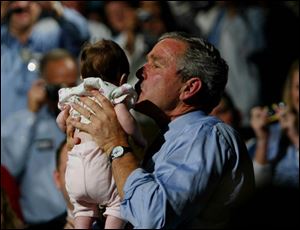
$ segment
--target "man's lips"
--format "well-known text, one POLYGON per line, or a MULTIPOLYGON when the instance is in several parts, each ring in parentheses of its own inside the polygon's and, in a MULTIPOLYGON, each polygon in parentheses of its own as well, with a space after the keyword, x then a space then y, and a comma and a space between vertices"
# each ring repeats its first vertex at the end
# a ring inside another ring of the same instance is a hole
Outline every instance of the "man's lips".
POLYGON ((140 95, 141 91, 142 93, 141 86, 142 82, 140 81, 138 81, 135 85, 135 89, 138 95, 140 95))

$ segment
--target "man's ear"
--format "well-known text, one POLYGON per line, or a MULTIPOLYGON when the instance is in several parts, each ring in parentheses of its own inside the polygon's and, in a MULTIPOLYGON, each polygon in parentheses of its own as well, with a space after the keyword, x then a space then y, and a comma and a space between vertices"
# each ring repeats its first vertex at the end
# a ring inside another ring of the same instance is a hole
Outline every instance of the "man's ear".
POLYGON ((198 78, 194 77, 186 81, 181 90, 180 98, 181 100, 185 100, 189 99, 193 96, 199 92, 202 86, 202 81, 198 78))
POLYGON ((124 75, 123 73, 120 79, 120 85, 119 83, 120 86, 126 83, 127 83, 128 77, 128 75, 124 73, 124 75))

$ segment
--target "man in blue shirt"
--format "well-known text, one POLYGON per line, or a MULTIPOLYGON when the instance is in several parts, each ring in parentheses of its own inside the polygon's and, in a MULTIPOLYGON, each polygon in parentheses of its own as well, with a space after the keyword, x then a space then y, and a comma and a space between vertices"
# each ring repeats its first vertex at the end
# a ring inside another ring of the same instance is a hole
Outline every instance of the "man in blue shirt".
POLYGON ((58 99, 58 86, 72 87, 76 85, 78 77, 78 70, 76 61, 72 55, 64 50, 59 49, 55 49, 45 55, 41 61, 41 74, 42 78, 35 81, 29 91, 28 98, 27 108, 14 113, 2 124, 1 135, 1 162, 18 181, 20 188, 20 201, 21 207, 26 224, 31 225, 37 225, 41 227, 48 227, 54 225, 53 228, 57 228, 58 220, 48 222, 66 211, 66 204, 62 196, 55 186, 52 175, 55 169, 55 152, 61 142, 65 139, 65 135, 59 128, 56 123, 56 117, 59 111, 57 107, 58 99), (46 224, 44 226, 39 224, 46 224))
POLYGON ((14 112, 26 108, 27 94, 34 80, 38 79, 38 63, 41 56, 45 53, 55 48, 62 48, 66 49, 74 55, 78 55, 82 44, 89 39, 89 34, 86 20, 76 11, 61 6, 58 1, 39 2, 37 1, 1 1, 1 123, 14 112), (38 20, 42 12, 45 16, 45 12, 52 17, 45 17, 41 20, 38 20), (46 20, 53 23, 45 24, 46 20))
POLYGON ((69 147, 79 141, 71 137, 74 127, 81 129, 91 134, 111 160, 113 174, 119 193, 123 200, 121 206, 121 214, 136 228, 220 228, 228 226, 231 212, 251 196, 254 188, 254 180, 252 163, 247 153, 245 145, 236 131, 215 117, 208 115, 219 102, 227 81, 228 67, 216 49, 210 44, 199 38, 192 38, 182 33, 170 33, 162 36, 147 57, 147 62, 137 74, 140 80, 136 88, 139 92, 139 99, 136 108, 151 116, 161 124, 165 124, 162 129, 164 133, 159 146, 154 151, 154 155, 144 159, 150 159, 142 167, 129 146, 127 137, 116 119, 116 115, 110 102, 97 92, 93 92, 103 107, 85 97, 80 100, 94 112, 92 113, 78 104, 74 104, 74 108, 92 121, 89 125, 83 124, 71 118, 67 119, 67 131, 69 147))

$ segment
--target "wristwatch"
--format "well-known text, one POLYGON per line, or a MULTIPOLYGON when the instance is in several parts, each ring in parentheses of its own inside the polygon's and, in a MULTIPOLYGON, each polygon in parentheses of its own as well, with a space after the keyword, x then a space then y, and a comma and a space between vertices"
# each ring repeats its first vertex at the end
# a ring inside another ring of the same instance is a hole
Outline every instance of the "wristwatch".
POLYGON ((117 146, 113 148, 109 157, 110 162, 116 158, 122 157, 122 156, 128 152, 132 152, 132 148, 123 146, 117 146))

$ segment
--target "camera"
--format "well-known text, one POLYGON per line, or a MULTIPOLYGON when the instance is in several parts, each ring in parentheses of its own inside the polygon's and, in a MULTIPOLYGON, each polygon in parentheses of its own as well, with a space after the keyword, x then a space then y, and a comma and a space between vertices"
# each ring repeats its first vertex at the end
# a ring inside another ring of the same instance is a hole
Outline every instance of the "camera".
POLYGON ((275 103, 270 106, 266 106, 268 107, 268 124, 274 123, 278 121, 279 119, 278 113, 276 112, 278 109, 279 108, 284 108, 285 106, 286 105, 282 102, 281 102, 277 104, 275 104, 275 103))
POLYGON ((63 87, 64 86, 57 84, 59 85, 52 84, 48 84, 45 86, 46 90, 47 98, 51 100, 51 101, 58 102, 59 98, 58 93, 59 89, 63 87))

